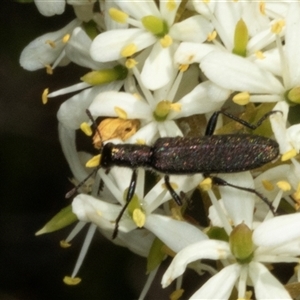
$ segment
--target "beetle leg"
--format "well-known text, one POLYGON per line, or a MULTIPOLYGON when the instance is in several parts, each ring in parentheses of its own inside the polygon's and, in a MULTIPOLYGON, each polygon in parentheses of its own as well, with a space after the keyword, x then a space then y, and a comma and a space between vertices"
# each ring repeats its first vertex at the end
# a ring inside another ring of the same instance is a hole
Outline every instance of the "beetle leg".
POLYGON ((170 183, 169 176, 170 175, 165 175, 164 178, 166 187, 174 200, 177 204, 177 205, 182 206, 182 201, 180 197, 175 191, 171 185, 170 183))

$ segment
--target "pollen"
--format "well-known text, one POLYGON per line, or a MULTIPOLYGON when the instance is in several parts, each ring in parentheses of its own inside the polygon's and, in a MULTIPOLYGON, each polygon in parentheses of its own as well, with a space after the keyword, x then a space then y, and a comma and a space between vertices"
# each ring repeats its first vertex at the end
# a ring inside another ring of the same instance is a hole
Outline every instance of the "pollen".
POLYGON ((49 89, 47 88, 43 91, 42 96, 42 102, 43 104, 47 104, 48 100, 48 97, 47 97, 49 93, 49 89))
POLYGON ((262 15, 263 15, 267 14, 265 13, 265 9, 266 5, 264 1, 261 1, 259 4, 259 10, 262 15))
POLYGON ((174 11, 172 10, 176 9, 176 4, 175 0, 170 0, 168 1, 166 6, 169 11, 174 11))
POLYGON ((114 106, 114 110, 118 117, 125 120, 127 119, 127 115, 126 111, 121 108, 116 106, 115 108, 114 106))
POLYGON ((62 39, 63 44, 64 43, 67 43, 68 42, 70 38, 70 34, 66 34, 62 39))
POLYGON ((181 64, 178 69, 179 69, 180 72, 184 72, 188 70, 189 66, 189 64, 181 64))
POLYGON ((268 191, 272 191, 274 188, 274 186, 270 181, 266 180, 262 180, 262 184, 264 188, 268 191))
POLYGON ((45 65, 46 71, 46 72, 48 75, 52 75, 53 73, 53 69, 51 65, 47 64, 45 65))
POLYGON ((208 34, 207 39, 208 42, 210 42, 216 39, 217 35, 217 33, 215 30, 213 31, 212 32, 208 34))
POLYGON ((129 58, 131 59, 127 59, 125 63, 126 68, 131 69, 135 67, 138 63, 135 59, 129 58))
POLYGON ((276 184, 278 188, 279 188, 283 191, 287 191, 291 190, 291 185, 286 181, 278 181, 276 184))
POLYGON ((89 124, 85 122, 83 122, 82 124, 81 122, 80 128, 87 136, 91 136, 92 134, 92 130, 89 124))
POLYGON ((100 153, 99 155, 97 155, 93 157, 88 161, 87 162, 85 166, 88 168, 96 167, 99 166, 101 158, 101 157, 100 153))
POLYGON ((212 187, 212 179, 208 177, 209 178, 204 179, 199 185, 199 186, 203 191, 207 191, 211 189, 212 187))
POLYGON ((285 21, 284 20, 280 20, 276 22, 272 25, 271 30, 271 32, 275 34, 280 34, 282 30, 285 25, 285 21))
POLYGON ((63 282, 68 285, 76 285, 80 283, 81 282, 81 278, 77 277, 73 277, 75 278, 69 276, 65 276, 63 279, 63 282))
POLYGON ((46 40, 45 43, 46 45, 47 43, 50 47, 55 48, 56 47, 56 43, 54 41, 50 40, 46 40))
POLYGON ((250 94, 247 92, 242 92, 237 94, 232 98, 233 102, 239 105, 245 105, 249 103, 250 101, 250 94))
POLYGON ((173 40, 171 36, 169 35, 165 35, 161 40, 160 38, 160 43, 163 48, 166 48, 170 46, 173 42, 173 40))
POLYGON ((263 52, 261 51, 256 51, 255 54, 256 58, 261 59, 265 59, 265 56, 263 52))
POLYGON ((173 292, 171 294, 169 298, 171 299, 169 300, 177 300, 181 298, 184 292, 184 289, 178 289, 173 292))
POLYGON ((143 212, 141 208, 137 208, 135 209, 134 210, 132 216, 134 222, 137 226, 138 228, 142 228, 144 225, 146 220, 146 216, 144 212, 143 212))
POLYGON ((61 240, 60 243, 61 248, 69 248, 71 245, 71 243, 69 243, 65 240, 61 240))
POLYGON ((121 54, 122 57, 129 57, 136 53, 138 49, 137 48, 136 44, 132 43, 126 46, 122 49, 120 54, 121 54))
POLYGON ((295 150, 294 148, 290 150, 283 154, 281 158, 281 161, 286 161, 296 156, 297 154, 296 148, 295 150))
POLYGON ((126 23, 128 18, 128 14, 127 14, 124 12, 115 8, 110 8, 109 10, 109 14, 111 18, 115 21, 119 23, 123 23, 122 24, 126 23))

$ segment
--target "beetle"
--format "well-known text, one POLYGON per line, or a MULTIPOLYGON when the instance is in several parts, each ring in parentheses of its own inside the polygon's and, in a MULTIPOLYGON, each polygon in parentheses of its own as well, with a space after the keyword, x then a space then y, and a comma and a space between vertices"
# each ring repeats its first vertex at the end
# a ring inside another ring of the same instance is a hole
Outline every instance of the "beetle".
MULTIPOLYGON (((131 168, 133 170, 126 198, 126 202, 117 218, 113 238, 117 237, 118 224, 127 207, 134 195, 137 179, 137 168, 141 167, 165 174, 164 175, 165 184, 172 197, 178 205, 182 205, 181 198, 172 187, 169 180, 169 175, 189 175, 198 173, 202 173, 206 177, 210 177, 213 184, 232 187, 250 192, 255 194, 265 202, 275 215, 274 208, 269 200, 254 189, 234 185, 216 176, 209 176, 213 173, 230 173, 246 171, 258 168, 276 159, 279 155, 279 146, 277 142, 271 139, 261 136, 250 134, 235 134, 213 135, 219 115, 222 114, 249 128, 254 130, 261 125, 270 115, 281 111, 271 111, 267 113, 255 124, 251 124, 233 115, 222 110, 213 113, 209 120, 204 137, 166 137, 158 138, 152 146, 147 145, 129 144, 120 144, 108 143, 103 146, 101 150, 101 159, 99 164, 95 170, 82 182, 72 190, 72 194, 90 177, 100 168, 109 169, 114 166, 131 168)), ((100 137, 101 136, 90 113, 87 109, 87 113, 95 127, 100 137)))

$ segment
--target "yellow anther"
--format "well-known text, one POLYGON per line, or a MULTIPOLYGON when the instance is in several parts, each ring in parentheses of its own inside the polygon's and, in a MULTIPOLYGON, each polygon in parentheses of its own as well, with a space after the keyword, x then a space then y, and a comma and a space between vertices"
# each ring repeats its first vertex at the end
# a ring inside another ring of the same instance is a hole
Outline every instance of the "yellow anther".
POLYGON ((56 43, 55 42, 50 40, 46 40, 45 43, 49 45, 50 47, 55 48, 56 47, 56 43))
POLYGON ((53 69, 51 65, 47 64, 45 65, 46 71, 46 72, 48 75, 52 75, 53 73, 53 69))
POLYGON ((291 190, 291 185, 286 181, 278 181, 276 184, 278 188, 279 188, 283 191, 287 191, 291 190))
POLYGON ((255 54, 256 58, 260 59, 264 59, 265 57, 264 53, 261 51, 256 51, 255 54))
POLYGON ((167 48, 168 47, 173 43, 173 40, 171 36, 167 34, 161 39, 160 38, 160 43, 163 48, 167 48))
POLYGON ((262 180, 262 183, 264 187, 267 191, 272 191, 274 188, 274 186, 270 181, 266 180, 262 180))
POLYGON ((210 3, 210 0, 203 0, 204 3, 210 3))
POLYGON ((62 41, 63 43, 67 43, 68 42, 70 38, 70 34, 66 34, 63 38, 62 41))
POLYGON ((136 53, 138 49, 137 48, 136 44, 132 43, 130 44, 125 46, 121 51, 121 56, 123 57, 127 57, 131 56, 136 53))
POLYGON ((103 217, 103 215, 102 211, 98 210, 96 210, 96 214, 101 217, 102 215, 103 217))
POLYGON ((169 297, 170 300, 176 300, 180 299, 184 292, 184 289, 177 289, 179 290, 175 290, 174 293, 173 291, 169 297))
POLYGON ((109 14, 111 18, 115 21, 119 23, 123 23, 123 24, 127 22, 128 16, 129 15, 124 12, 115 8, 110 8, 109 10, 109 14))
POLYGON ((118 117, 125 120, 127 119, 127 113, 121 108, 116 106, 115 108, 114 106, 114 110, 118 117))
POLYGON ((282 30, 285 25, 285 21, 284 20, 280 20, 276 22, 272 25, 271 30, 272 33, 277 34, 281 33, 282 30))
POLYGON ((297 154, 296 148, 295 150, 294 148, 290 150, 283 154, 282 153, 281 161, 286 161, 296 156, 297 154))
POLYGON ((147 144, 145 143, 147 142, 143 139, 136 139, 136 144, 143 145, 147 144))
POLYGON ((72 244, 65 241, 66 240, 61 240, 60 242, 60 246, 63 248, 69 248, 71 245, 72 244))
POLYGON ((250 94, 247 92, 242 92, 237 94, 232 98, 233 102, 239 105, 245 105, 249 103, 250 101, 250 94))
POLYGON ((87 162, 85 166, 88 168, 96 167, 99 166, 101 158, 101 157, 100 153, 99 155, 97 155, 93 157, 88 161, 87 162))
POLYGON ((142 228, 144 225, 146 220, 146 216, 144 212, 143 212, 141 208, 137 208, 133 210, 132 218, 134 222, 137 226, 138 228, 142 228))
POLYGON ((181 64, 178 69, 179 69, 180 72, 184 72, 187 71, 190 65, 188 64, 181 64))
POLYGON ((266 5, 264 1, 261 1, 259 4, 259 10, 262 15, 263 15, 267 14, 265 12, 265 7, 266 5))
POLYGON ((125 63, 126 68, 131 69, 137 65, 138 63, 135 59, 129 58, 131 59, 127 59, 125 63))
POLYGON ((203 191, 207 191, 211 189, 212 187, 212 179, 208 177, 209 178, 205 178, 199 185, 199 186, 203 191))
POLYGON ((82 124, 81 122, 80 128, 87 136, 91 136, 92 134, 93 133, 91 128, 89 124, 85 122, 83 122, 82 124))
POLYGON ((167 5, 166 6, 169 11, 174 11, 172 10, 176 9, 176 4, 175 0, 168 0, 167 5))
POLYGON ((47 88, 43 91, 42 96, 42 103, 45 104, 48 102, 48 96, 47 98, 49 91, 49 89, 47 88))
POLYGON ((210 42, 216 39, 217 35, 217 33, 214 29, 214 31, 210 32, 207 37, 207 41, 210 42))
POLYGON ((173 103, 170 105, 170 109, 174 111, 179 112, 181 111, 182 104, 180 103, 173 103))
POLYGON ((81 278, 77 277, 73 277, 75 278, 69 276, 65 276, 63 279, 63 282, 68 285, 76 285, 80 283, 81 282, 81 278))

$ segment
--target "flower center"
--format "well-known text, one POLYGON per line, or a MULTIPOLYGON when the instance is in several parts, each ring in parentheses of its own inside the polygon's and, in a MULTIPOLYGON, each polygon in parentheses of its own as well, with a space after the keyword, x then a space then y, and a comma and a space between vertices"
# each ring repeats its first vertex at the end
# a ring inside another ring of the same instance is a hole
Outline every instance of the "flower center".
POLYGON ((146 16, 141 19, 143 25, 145 29, 152 33, 154 35, 159 38, 162 38, 168 33, 169 29, 167 23, 161 19, 157 17, 150 15, 148 16, 146 16))
POLYGON ((244 57, 246 57, 247 52, 248 34, 248 30, 245 22, 241 19, 237 22, 234 35, 234 47, 232 51, 235 54, 244 57))
POLYGON ((178 111, 182 110, 181 109, 181 104, 177 103, 173 103, 167 100, 162 100, 157 104, 156 108, 153 113, 154 119, 159 122, 162 122, 166 120, 168 115, 171 110, 178 111))
POLYGON ((300 86, 297 86, 293 88, 288 91, 287 92, 285 96, 287 101, 288 101, 289 104, 294 104, 292 105, 299 104, 300 104, 300 86))
POLYGON ((235 257, 238 263, 243 264, 248 263, 252 260, 253 256, 254 247, 252 239, 252 232, 248 226, 243 223, 235 227, 232 231, 230 235, 229 240, 230 248, 232 253, 235 257))

